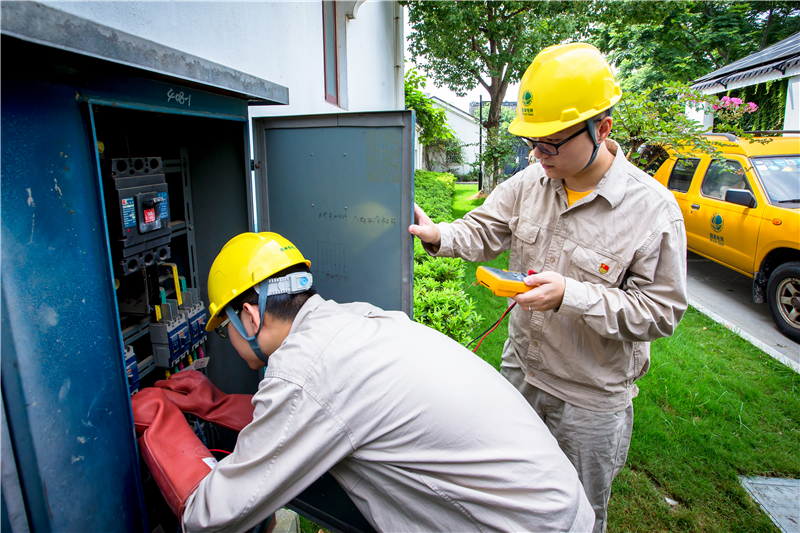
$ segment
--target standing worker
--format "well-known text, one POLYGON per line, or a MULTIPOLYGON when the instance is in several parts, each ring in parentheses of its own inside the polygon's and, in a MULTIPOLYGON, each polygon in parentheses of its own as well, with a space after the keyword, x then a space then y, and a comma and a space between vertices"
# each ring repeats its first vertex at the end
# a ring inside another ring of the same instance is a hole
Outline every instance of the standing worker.
POLYGON ((635 383, 649 368, 649 341, 671 335, 686 310, 686 236, 681 212, 671 192, 627 161, 619 145, 608 138, 613 122, 611 110, 622 94, 610 68, 597 49, 588 44, 577 43, 546 48, 534 60, 521 80, 516 117, 508 131, 526 139, 538 161, 499 185, 481 206, 455 222, 435 224, 415 205, 416 224, 409 227, 431 255, 462 258, 474 262, 490 260, 510 249, 509 270, 530 274, 523 281, 533 289, 512 297, 519 304, 511 313, 508 339, 503 348, 501 374, 523 394, 547 425, 578 472, 596 516, 595 533, 606 530, 606 511, 613 479, 625 464, 633 425, 632 399, 639 393, 635 383))
POLYGON ((453 340, 411 320, 402 312, 385 311, 365 303, 341 304, 317 296, 308 262, 292 243, 275 233, 243 233, 227 243, 214 261, 209 276, 209 332, 222 327, 240 356, 254 369, 267 368, 251 405, 220 393, 198 371, 181 372, 132 397, 133 410, 143 456, 161 490, 187 531, 243 531, 261 522, 329 470, 368 521, 379 531, 590 531, 595 517, 574 469, 548 430, 517 391, 488 365, 453 340), (216 464, 180 414, 191 407, 193 413, 240 432, 233 453, 216 464))

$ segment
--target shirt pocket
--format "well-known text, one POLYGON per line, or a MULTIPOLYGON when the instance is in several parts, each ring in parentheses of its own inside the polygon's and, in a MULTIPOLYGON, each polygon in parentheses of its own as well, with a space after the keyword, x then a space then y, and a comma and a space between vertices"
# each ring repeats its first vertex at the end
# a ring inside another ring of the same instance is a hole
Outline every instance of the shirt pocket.
POLYGON ((571 262, 570 277, 582 282, 598 283, 599 282, 608 287, 615 286, 625 265, 619 260, 613 256, 599 252, 595 250, 578 245, 573 252, 571 262))
POLYGON ((512 243, 510 249, 510 255, 509 262, 512 269, 516 268, 521 269, 533 268, 534 261, 538 255, 537 250, 537 242, 540 231, 540 227, 525 219, 517 218, 509 222, 509 227, 512 231, 512 243))

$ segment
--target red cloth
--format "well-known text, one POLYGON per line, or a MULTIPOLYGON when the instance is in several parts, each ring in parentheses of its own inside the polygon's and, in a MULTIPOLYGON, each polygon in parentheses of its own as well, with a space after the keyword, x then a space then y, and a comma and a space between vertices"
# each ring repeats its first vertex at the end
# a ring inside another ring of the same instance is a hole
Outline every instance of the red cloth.
POLYGON ((167 398, 164 390, 157 388, 147 388, 134 395, 131 400, 136 431, 143 434, 138 441, 142 457, 149 468, 157 485, 174 513, 181 518, 187 499, 197 488, 199 484, 211 471, 216 462, 212 455, 193 432, 180 409, 167 398))
POLYGON ((153 386, 163 389, 167 398, 175 404, 182 412, 191 414, 220 426, 239 432, 252 421, 254 408, 251 395, 235 394, 227 395, 219 390, 204 374, 195 370, 186 370, 172 375, 169 379, 156 382, 153 386))

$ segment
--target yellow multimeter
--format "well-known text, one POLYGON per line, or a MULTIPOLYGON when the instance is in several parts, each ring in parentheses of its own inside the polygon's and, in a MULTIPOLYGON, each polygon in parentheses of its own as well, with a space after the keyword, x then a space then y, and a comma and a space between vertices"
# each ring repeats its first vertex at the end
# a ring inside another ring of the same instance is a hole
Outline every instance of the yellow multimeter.
POLYGON ((534 288, 525 284, 523 280, 527 276, 520 272, 511 272, 495 268, 481 266, 477 268, 476 275, 477 281, 482 285, 490 289, 492 293, 498 296, 511 297, 528 291, 534 288))

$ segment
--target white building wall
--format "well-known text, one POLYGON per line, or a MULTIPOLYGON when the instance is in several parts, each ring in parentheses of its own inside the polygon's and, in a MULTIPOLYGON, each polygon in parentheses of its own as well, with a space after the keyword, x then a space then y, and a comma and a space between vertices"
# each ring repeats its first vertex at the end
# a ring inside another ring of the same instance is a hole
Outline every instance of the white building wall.
POLYGON ((397 109, 397 84, 394 70, 396 46, 404 47, 402 36, 398 39, 394 30, 395 2, 372 0, 358 6, 355 19, 347 19, 344 3, 337 3, 337 26, 339 46, 340 107, 326 102, 324 91, 324 67, 321 1, 161 2, 45 1, 49 6, 203 58, 287 87, 290 103, 286 106, 263 106, 251 108, 251 116, 328 113, 346 110, 364 111, 397 109))
POLYGON ((689 118, 700 124, 704 127, 704 131, 712 132, 714 118, 712 114, 705 113, 704 111, 696 109, 695 107, 686 104, 685 109, 685 115, 689 118))
POLYGON ((479 152, 479 126, 476 119, 463 110, 456 108, 450 104, 434 97, 432 102, 438 107, 444 109, 447 117, 447 123, 454 132, 460 143, 468 145, 463 147, 462 152, 464 163, 460 164, 437 164, 436 170, 446 171, 458 175, 469 173, 472 169, 471 165, 477 161, 479 152))
POLYGON ((460 113, 456 113, 445 106, 448 123, 455 133, 460 142, 468 145, 463 147, 462 152, 464 163, 457 166, 452 166, 450 171, 459 175, 469 173, 472 169, 471 164, 475 163, 478 158, 479 126, 476 119, 466 117, 460 113))
MULTIPOLYGON (((348 92, 351 111, 363 111, 397 109, 404 109, 402 74, 403 64, 400 60, 399 107, 395 101, 395 93, 398 88, 395 84, 395 69, 397 64, 395 53, 396 28, 394 20, 395 2, 381 1, 367 1, 359 8, 356 19, 347 21, 348 71, 349 76, 348 92)), ((401 49, 405 48, 400 34, 401 49)), ((401 33, 403 25, 399 26, 401 33)), ((401 15, 403 10, 398 10, 401 15)))
POLYGON ((421 134, 422 129, 419 124, 415 124, 414 152, 414 170, 425 170, 425 164, 423 156, 423 147, 419 141, 421 134))

